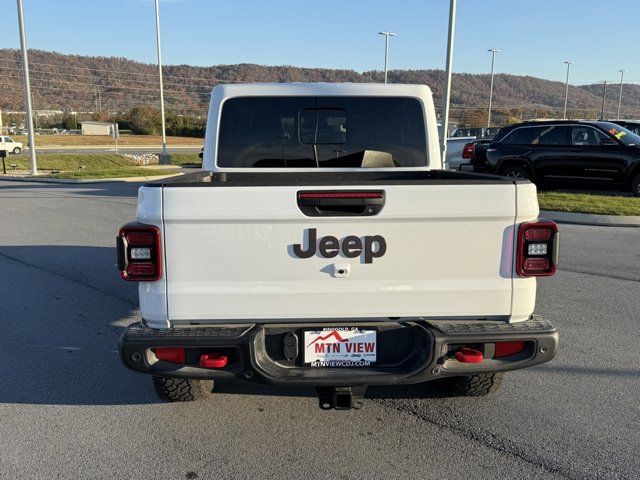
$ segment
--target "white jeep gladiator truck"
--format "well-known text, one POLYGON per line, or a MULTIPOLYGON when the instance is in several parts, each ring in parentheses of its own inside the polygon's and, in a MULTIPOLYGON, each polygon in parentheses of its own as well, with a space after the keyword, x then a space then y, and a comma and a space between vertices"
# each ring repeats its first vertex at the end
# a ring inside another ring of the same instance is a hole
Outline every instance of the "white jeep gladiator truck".
POLYGON ((125 329, 118 347, 125 366, 151 375, 159 397, 172 401, 192 400, 212 391, 212 381, 235 379, 281 385, 317 387, 321 408, 359 408, 366 386, 433 382, 455 394, 483 395, 496 388, 503 372, 545 363, 555 356, 559 334, 550 322, 535 315, 536 277, 555 274, 560 233, 553 222, 540 220, 535 186, 528 181, 442 170, 432 95, 428 87, 419 85, 345 84, 246 84, 215 86, 211 97, 202 171, 148 184, 138 190, 137 222, 123 226, 117 238, 119 271, 125 280, 139 282, 141 321, 125 329))

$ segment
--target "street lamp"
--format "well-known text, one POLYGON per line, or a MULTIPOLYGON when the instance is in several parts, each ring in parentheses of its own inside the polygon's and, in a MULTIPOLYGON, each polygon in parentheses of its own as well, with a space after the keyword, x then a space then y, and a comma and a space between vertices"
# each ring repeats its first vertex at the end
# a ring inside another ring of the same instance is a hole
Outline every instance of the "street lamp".
POLYGON ((450 0, 447 49, 446 60, 445 87, 443 99, 441 122, 442 122, 440 139, 441 143, 441 161, 443 170, 447 168, 446 154, 447 150, 447 142, 448 124, 450 104, 453 57, 455 33, 455 25, 457 0, 450 0))
POLYGON ((566 119, 567 106, 568 96, 569 76, 570 66, 574 64, 574 62, 568 60, 563 62, 567 65, 566 73, 566 77, 565 98, 563 115, 563 119, 566 119))
POLYGON ((23 72, 24 82, 25 100, 26 120, 28 133, 29 151, 31 176, 34 176, 38 174, 37 170, 34 134, 30 82, 28 62, 26 40, 23 11, 22 0, 17 0, 19 28, 21 47, 23 72))
POLYGON ((489 98, 489 104, 488 113, 487 128, 491 127, 491 122, 492 100, 494 80, 494 75, 495 57, 496 53, 501 53, 501 50, 493 48, 488 50, 489 53, 490 51, 492 55, 491 68, 490 93, 489 98))
POLYGON ((607 80, 603 80, 603 90, 602 103, 600 120, 604 120, 605 110, 606 95, 607 87, 607 80))
POLYGON ((623 86, 623 81, 625 70, 623 69, 618 70, 621 74, 620 81, 619 98, 617 114, 617 119, 620 119, 621 107, 622 94, 623 86))
POLYGON ((161 111, 162 145, 162 153, 160 156, 160 164, 171 164, 171 159, 167 151, 165 120, 164 99, 163 84, 162 61, 161 49, 160 30, 160 24, 158 0, 155 0, 156 35, 159 78, 161 111))
POLYGON ((393 36, 397 36, 396 34, 389 31, 384 31, 382 32, 378 32, 378 34, 386 36, 385 37, 385 45, 384 68, 384 81, 385 85, 387 83, 388 61, 389 41, 389 37, 393 36))

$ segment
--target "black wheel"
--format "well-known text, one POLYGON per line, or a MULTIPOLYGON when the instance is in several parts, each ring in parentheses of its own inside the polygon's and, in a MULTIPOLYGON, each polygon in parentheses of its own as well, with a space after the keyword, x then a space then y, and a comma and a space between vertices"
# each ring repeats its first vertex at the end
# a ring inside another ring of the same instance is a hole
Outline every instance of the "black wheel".
POLYGON ((517 166, 508 166, 500 171, 500 174, 507 177, 516 179, 521 180, 530 180, 531 176, 529 172, 526 168, 517 166))
POLYGON ((161 399, 171 402, 180 402, 197 400, 204 397, 213 390, 213 381, 153 376, 153 383, 156 393, 161 399))
POLYGON ((640 197, 640 174, 637 174, 632 181, 632 188, 631 188, 633 196, 638 197, 640 197))
POLYGON ((445 384, 445 388, 448 394, 452 396, 484 396, 499 389, 503 379, 503 374, 499 373, 493 374, 481 374, 447 378, 445 384))
POLYGON ((19 154, 21 151, 22 150, 18 147, 16 147, 13 149, 13 153, 15 154, 19 154))

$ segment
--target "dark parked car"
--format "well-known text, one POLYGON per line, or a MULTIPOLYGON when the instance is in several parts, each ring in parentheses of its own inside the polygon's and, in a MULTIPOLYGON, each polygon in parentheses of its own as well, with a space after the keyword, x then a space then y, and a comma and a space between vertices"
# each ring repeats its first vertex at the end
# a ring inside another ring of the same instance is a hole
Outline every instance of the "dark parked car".
POLYGON ((467 169, 518 178, 529 179, 539 185, 559 186, 569 188, 589 188, 600 187, 629 190, 636 196, 640 196, 640 136, 617 124, 604 121, 547 121, 522 123, 503 128, 493 140, 465 146, 464 156, 471 162, 467 169))

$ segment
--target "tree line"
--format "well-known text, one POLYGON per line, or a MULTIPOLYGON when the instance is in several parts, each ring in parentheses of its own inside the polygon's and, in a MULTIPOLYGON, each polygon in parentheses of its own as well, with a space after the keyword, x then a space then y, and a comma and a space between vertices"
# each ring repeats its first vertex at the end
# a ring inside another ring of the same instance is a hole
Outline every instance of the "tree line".
MULTIPOLYGON (((119 121, 140 125, 139 130, 157 130, 157 117, 152 108, 158 105, 158 80, 156 66, 121 58, 70 55, 34 50, 30 54, 33 105, 35 110, 61 110, 67 112, 89 112, 93 115, 102 116, 118 113, 119 121), (139 120, 140 116, 148 117, 144 122, 139 120), (134 120, 126 120, 133 115, 134 120)), ((179 130, 189 131, 196 127, 196 118, 206 116, 211 89, 215 84, 233 82, 383 82, 383 72, 374 70, 361 72, 345 69, 302 68, 291 66, 264 66, 252 64, 202 66, 170 65, 164 67, 165 103, 168 112, 185 117, 174 117, 171 123, 179 130)), ((499 118, 507 119, 521 115, 543 117, 561 114, 564 101, 564 83, 527 76, 497 74, 495 78, 493 104, 499 118)), ((468 119, 464 123, 479 122, 488 102, 490 76, 486 74, 455 73, 453 77, 452 98, 453 114, 468 119)), ((3 76, 3 85, 0 89, 0 110, 23 110, 23 93, 20 69, 20 51, 13 49, 0 49, 0 71, 3 76)), ((584 117, 587 112, 600 112, 602 85, 570 86, 568 112, 573 118, 584 117)), ((390 70, 389 81, 395 83, 427 84, 432 89, 437 107, 441 104, 444 84, 444 71, 432 70, 390 70)), ((624 84, 622 117, 634 117, 640 115, 640 85, 624 84)), ((610 84, 605 107, 606 117, 616 114, 619 86, 610 84)))
MULTIPOLYGON (((127 112, 119 113, 67 113, 44 115, 37 115, 36 126, 41 129, 75 130, 80 128, 80 123, 87 120, 117 123, 120 131, 141 135, 160 135, 162 126, 161 121, 161 114, 159 108, 152 106, 140 106, 133 108, 127 112)), ((172 136, 197 137, 204 137, 206 120, 203 116, 187 115, 174 112, 167 112, 165 118, 166 134, 172 136)), ((20 128, 24 127, 24 114, 8 114, 3 116, 5 126, 14 124, 20 128)))

